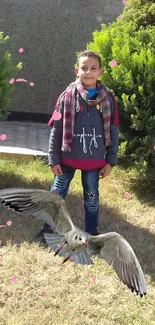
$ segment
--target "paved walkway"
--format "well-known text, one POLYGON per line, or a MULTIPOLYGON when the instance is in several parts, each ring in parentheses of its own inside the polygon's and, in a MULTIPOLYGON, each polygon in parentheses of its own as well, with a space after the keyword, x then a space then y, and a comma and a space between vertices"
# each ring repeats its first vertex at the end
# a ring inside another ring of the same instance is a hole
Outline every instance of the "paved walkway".
POLYGON ((0 138, 2 134, 6 134, 6 140, 1 140, 1 137, 0 140, 0 153, 7 153, 27 155, 38 156, 47 156, 48 154, 48 145, 49 139, 50 129, 47 125, 47 124, 28 122, 29 123, 24 122, 8 121, 0 121, 0 138))

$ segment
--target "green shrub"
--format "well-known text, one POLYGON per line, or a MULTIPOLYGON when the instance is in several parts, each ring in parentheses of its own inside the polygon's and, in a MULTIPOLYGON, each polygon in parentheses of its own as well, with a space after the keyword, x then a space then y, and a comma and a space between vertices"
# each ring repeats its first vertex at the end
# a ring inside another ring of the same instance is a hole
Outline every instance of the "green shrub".
MULTIPOLYGON (((113 90, 118 102, 120 126, 120 151, 119 155, 122 160, 129 161, 132 166, 136 166, 139 172, 146 176, 150 171, 155 177, 155 151, 154 147, 155 143, 155 27, 153 23, 153 18, 155 18, 154 3, 152 6, 152 11, 151 15, 146 15, 150 20, 152 24, 142 24, 144 19, 144 9, 142 6, 138 7, 143 2, 146 6, 146 1, 134 0, 133 1, 127 0, 128 4, 123 13, 124 18, 119 18, 113 23, 107 26, 103 24, 100 31, 93 32, 93 41, 87 45, 87 49, 91 49, 100 53, 104 71, 102 77, 102 81, 108 87, 113 90), (114 67, 110 67, 110 61, 114 59, 118 64, 114 67), (131 13, 132 19, 129 19, 131 13), (140 21, 142 25, 139 25, 140 21)), ((150 3, 153 1, 147 1, 150 3)))
POLYGON ((4 37, 4 36, 3 32, 0 32, 0 119, 3 120, 7 118, 8 114, 8 107, 10 100, 10 96, 15 87, 14 85, 9 83, 9 80, 14 77, 17 73, 22 67, 22 66, 21 62, 16 65, 15 66, 12 62, 11 55, 8 50, 6 50, 5 46, 9 39, 8 35, 4 37))
POLYGON ((155 26, 155 5, 154 0, 127 0, 127 3, 124 10, 125 17, 126 21, 132 20, 136 21, 137 26, 140 27, 140 26, 147 27, 148 25, 155 26))

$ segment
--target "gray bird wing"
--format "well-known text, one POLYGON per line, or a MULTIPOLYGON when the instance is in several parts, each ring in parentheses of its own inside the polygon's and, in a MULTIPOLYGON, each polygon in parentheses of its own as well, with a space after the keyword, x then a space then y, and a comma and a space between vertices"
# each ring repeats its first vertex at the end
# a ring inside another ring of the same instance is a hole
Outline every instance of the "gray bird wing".
POLYGON ((10 188, 8 189, 0 190, 0 202, 5 204, 8 207, 22 214, 35 216, 35 217, 47 222, 51 227, 52 229, 60 234, 64 234, 72 229, 74 226, 71 220, 69 212, 67 208, 66 202, 59 196, 51 192, 43 190, 36 189, 14 188, 10 188))
POLYGON ((55 253, 61 245, 62 246, 63 243, 64 245, 64 235, 63 235, 56 233, 46 233, 46 232, 43 234, 46 241, 46 242, 51 249, 52 247, 52 249, 55 253))
POLYGON ((72 254, 69 260, 72 262, 74 262, 78 264, 84 264, 82 265, 88 264, 86 265, 93 264, 93 262, 91 258, 90 257, 89 253, 88 253, 86 248, 85 247, 81 247, 77 249, 76 249, 72 254))
POLYGON ((139 293, 141 297, 146 294, 146 284, 143 272, 139 262, 132 248, 128 242, 121 236, 118 233, 112 232, 106 234, 95 236, 88 237, 88 243, 87 247, 89 255, 96 255, 103 259, 111 266, 112 266, 115 271, 122 282, 133 292, 135 291, 138 295, 139 293))

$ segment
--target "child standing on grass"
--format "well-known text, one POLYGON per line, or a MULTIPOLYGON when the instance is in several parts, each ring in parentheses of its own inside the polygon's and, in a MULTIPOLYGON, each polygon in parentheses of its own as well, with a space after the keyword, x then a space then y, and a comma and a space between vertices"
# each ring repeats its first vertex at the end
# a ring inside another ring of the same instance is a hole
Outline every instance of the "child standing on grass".
MULTIPOLYGON (((68 191, 70 183, 77 168, 81 170, 81 178, 83 189, 83 193, 85 212, 85 231, 93 235, 97 235, 99 202, 99 176, 104 178, 110 173, 112 166, 117 163, 118 141, 118 121, 117 104, 115 99, 111 92, 103 85, 98 81, 98 77, 102 75, 101 61, 100 56, 95 52, 86 50, 77 57, 77 65, 75 72, 78 79, 70 84, 62 94, 58 98, 53 115, 48 124, 51 125, 51 130, 49 142, 49 165, 54 175, 54 182, 50 190, 56 192, 64 199, 68 191)), ((42 232, 50 231, 46 222, 43 227, 42 232)))

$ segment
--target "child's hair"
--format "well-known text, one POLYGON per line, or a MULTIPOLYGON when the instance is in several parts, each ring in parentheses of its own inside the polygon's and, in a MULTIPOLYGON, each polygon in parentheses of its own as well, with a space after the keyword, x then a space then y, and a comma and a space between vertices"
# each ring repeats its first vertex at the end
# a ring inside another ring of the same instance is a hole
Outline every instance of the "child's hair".
POLYGON ((97 59, 98 59, 100 69, 101 67, 101 59, 100 55, 96 52, 91 50, 86 50, 84 51, 78 55, 77 60, 77 66, 79 65, 79 61, 81 57, 93 57, 97 59))

